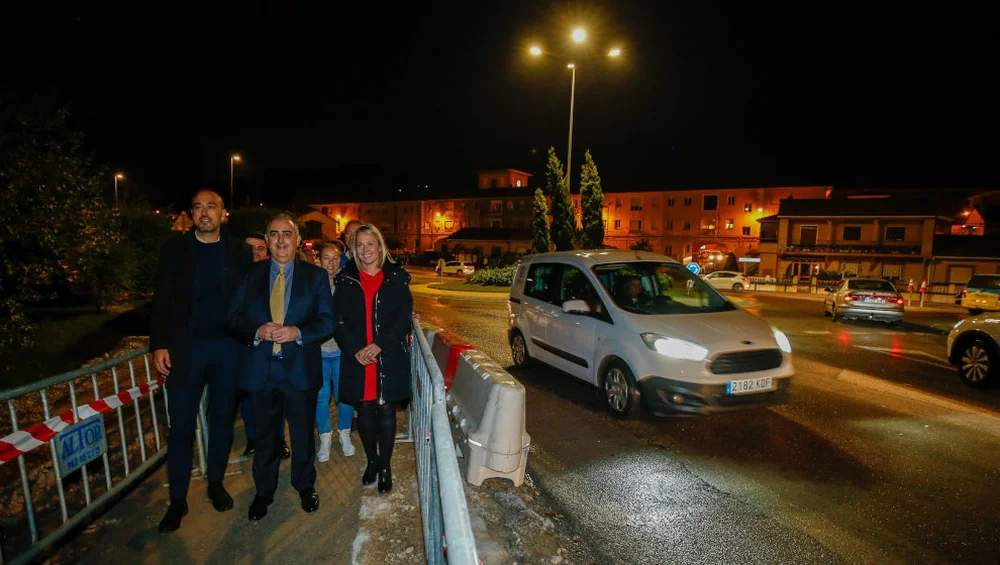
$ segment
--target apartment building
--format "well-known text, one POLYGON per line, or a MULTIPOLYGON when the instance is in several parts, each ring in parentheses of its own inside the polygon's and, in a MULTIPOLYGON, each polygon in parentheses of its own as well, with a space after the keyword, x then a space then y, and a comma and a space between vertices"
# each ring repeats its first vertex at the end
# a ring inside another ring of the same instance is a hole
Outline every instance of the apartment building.
MULTIPOLYGON (((776 213, 782 199, 823 199, 831 194, 830 186, 806 186, 801 187, 737 188, 732 189, 623 192, 606 189, 603 216, 605 224, 605 245, 624 249, 645 240, 655 251, 683 260, 702 251, 734 252, 740 255, 757 251, 761 224, 757 221, 776 213)), ((348 220, 358 218, 377 226, 392 243, 414 252, 428 250, 447 251, 460 242, 449 240, 464 228, 478 228, 460 235, 462 248, 470 248, 467 234, 474 233, 487 238, 491 243, 472 246, 489 255, 501 233, 490 235, 483 229, 530 230, 534 189, 527 186, 530 174, 510 169, 480 173, 477 189, 451 198, 386 202, 335 202, 311 204, 313 211, 299 218, 306 224, 305 236, 328 239, 340 233, 348 220)), ((572 196, 580 222, 579 194, 572 196)))

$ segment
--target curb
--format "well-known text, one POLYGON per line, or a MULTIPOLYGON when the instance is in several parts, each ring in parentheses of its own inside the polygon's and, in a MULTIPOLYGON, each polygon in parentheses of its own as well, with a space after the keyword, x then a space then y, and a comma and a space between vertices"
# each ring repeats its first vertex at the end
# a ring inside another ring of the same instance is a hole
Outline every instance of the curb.
POLYGON ((846 369, 839 368, 819 362, 803 359, 795 359, 796 373, 811 372, 839 381, 882 393, 893 395, 959 413, 965 416, 976 416, 986 419, 982 424, 977 423, 975 427, 1000 438, 1000 412, 970 403, 952 399, 933 393, 892 382, 870 375, 846 369))

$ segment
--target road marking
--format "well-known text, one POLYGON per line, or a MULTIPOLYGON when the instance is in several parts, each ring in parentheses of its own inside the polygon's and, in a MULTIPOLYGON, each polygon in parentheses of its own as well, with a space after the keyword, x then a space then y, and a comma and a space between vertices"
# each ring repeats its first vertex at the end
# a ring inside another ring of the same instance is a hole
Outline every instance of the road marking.
POLYGON ((854 347, 885 354, 893 357, 906 359, 912 361, 950 370, 953 369, 952 365, 947 364, 947 360, 921 350, 896 349, 883 347, 854 345, 854 347), (908 357, 905 355, 919 356, 923 356, 931 359, 931 361, 914 357, 908 357))
POLYGON ((808 335, 828 335, 832 333, 833 332, 828 331, 818 330, 805 330, 801 333, 808 335))

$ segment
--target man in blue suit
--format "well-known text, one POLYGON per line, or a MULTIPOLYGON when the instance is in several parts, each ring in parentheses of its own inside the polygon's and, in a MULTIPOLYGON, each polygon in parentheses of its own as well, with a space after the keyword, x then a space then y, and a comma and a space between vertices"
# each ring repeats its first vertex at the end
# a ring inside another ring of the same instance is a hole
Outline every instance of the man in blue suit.
POLYGON ((255 263, 237 285, 230 302, 228 323, 231 333, 245 346, 239 362, 239 388, 249 392, 257 437, 253 471, 257 493, 248 512, 251 522, 264 518, 276 492, 281 451, 279 433, 287 417, 292 448, 291 484, 299 492, 303 511, 314 512, 320 504, 314 487, 316 477, 314 435, 317 397, 323 378, 320 346, 336 330, 331 289, 326 271, 310 263, 294 260, 300 237, 293 219, 286 215, 278 215, 270 221, 265 235, 271 260, 255 263))

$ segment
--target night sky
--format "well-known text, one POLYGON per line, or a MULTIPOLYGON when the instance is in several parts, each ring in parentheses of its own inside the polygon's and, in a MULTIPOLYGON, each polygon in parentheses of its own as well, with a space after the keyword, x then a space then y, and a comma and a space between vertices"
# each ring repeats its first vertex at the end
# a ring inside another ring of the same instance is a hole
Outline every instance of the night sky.
POLYGON ((997 49, 992 17, 972 9, 913 10, 914 3, 772 3, 644 2, 417 2, 393 4, 382 2, 323 2, 307 9, 234 3, 227 9, 164 3, 95 6, 39 2, 27 8, 0 7, 0 91, 49 96, 68 106, 97 160, 129 175, 122 189, 140 192, 158 206, 184 203, 197 188, 209 187, 228 194, 230 153, 239 152, 246 161, 236 169, 237 196, 282 206, 289 202, 401 193, 408 199, 474 189, 476 169, 513 167, 533 173, 541 183, 546 149, 552 144, 565 162, 570 82, 564 59, 529 57, 530 44, 572 55, 578 64, 573 166, 576 180, 585 148, 595 155, 606 190, 830 184, 839 188, 997 186, 997 49), (576 47, 568 37, 577 25, 588 30, 588 41, 576 47), (623 57, 613 60, 602 55, 612 46, 622 47, 623 57))

